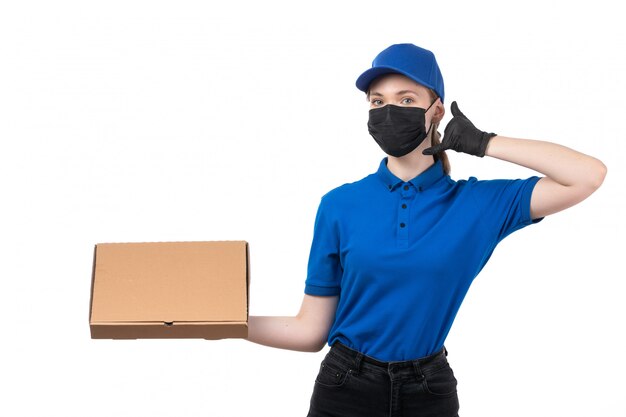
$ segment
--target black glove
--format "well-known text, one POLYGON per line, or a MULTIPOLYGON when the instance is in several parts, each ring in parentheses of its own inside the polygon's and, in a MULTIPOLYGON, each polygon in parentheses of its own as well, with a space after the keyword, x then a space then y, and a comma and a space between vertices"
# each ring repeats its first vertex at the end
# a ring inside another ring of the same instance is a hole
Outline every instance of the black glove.
POLYGON ((476 128, 473 124, 458 108, 456 101, 452 101, 451 108, 453 117, 445 127, 443 140, 440 144, 423 150, 423 155, 432 155, 448 149, 473 155, 480 157, 484 157, 487 146, 491 138, 497 135, 494 133, 487 133, 476 128))

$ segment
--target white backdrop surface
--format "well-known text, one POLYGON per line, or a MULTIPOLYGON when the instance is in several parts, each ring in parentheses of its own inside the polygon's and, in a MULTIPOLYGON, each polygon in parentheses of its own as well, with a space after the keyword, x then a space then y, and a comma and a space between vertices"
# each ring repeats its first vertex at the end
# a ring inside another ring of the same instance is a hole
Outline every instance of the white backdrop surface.
MULTIPOLYGON (((449 360, 457 377, 462 416, 626 416, 623 400, 625 361, 624 189, 626 36, 616 2, 549 1, 535 2, 360 2, 44 1, 1 2, 0 9, 0 296, 3 389, 0 416, 305 416, 322 352, 302 353, 268 348, 240 340, 90 340, 88 314, 93 245, 100 242, 246 239, 250 244, 252 271, 250 314, 257 315, 295 315, 301 302, 315 214, 320 197, 330 189, 373 173, 384 155, 366 131, 367 103, 353 83, 378 52, 393 43, 412 42, 435 52, 445 80, 447 113, 440 131, 450 119, 449 105, 454 99, 477 127, 508 136, 554 141, 600 158, 610 169, 602 189, 581 204, 505 238, 471 288, 448 337, 449 360)), ((536 174, 531 170, 487 158, 481 159, 451 152, 452 178, 520 178, 536 174)))

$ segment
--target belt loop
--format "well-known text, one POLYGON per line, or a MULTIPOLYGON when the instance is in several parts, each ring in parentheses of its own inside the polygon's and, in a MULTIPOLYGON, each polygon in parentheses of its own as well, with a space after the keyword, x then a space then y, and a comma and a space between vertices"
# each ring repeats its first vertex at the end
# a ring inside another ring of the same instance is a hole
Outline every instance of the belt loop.
POLYGON ((424 379, 424 375, 419 364, 419 360, 417 359, 412 361, 416 376, 420 379, 418 380, 422 380, 424 379))
POLYGON ((448 352, 445 346, 443 347, 445 355, 446 356, 448 356, 448 352))
POLYGON ((357 354, 355 358, 354 359, 355 369, 353 370, 353 374, 358 375, 361 365, 363 357, 363 353, 357 351, 357 354))

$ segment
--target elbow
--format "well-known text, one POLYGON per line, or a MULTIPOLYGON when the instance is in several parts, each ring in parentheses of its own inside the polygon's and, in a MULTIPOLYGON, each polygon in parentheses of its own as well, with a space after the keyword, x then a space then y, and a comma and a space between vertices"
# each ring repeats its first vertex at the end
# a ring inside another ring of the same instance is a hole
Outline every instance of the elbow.
POLYGON ((605 164, 599 160, 597 160, 596 166, 594 169, 594 174, 592 177, 592 186, 595 190, 599 188, 602 184, 603 183, 607 173, 607 168, 605 164))
POLYGON ((302 350, 308 352, 318 352, 322 350, 325 346, 327 341, 327 335, 317 334, 313 332, 306 339, 305 344, 304 342, 302 350))
POLYGON ((585 199, 598 190, 603 183, 607 173, 607 168, 605 164, 598 160, 596 162, 593 166, 589 168, 586 174, 585 182, 580 184, 579 189, 579 200, 581 201, 585 199))
POLYGON ((326 340, 321 340, 317 338, 306 337, 301 339, 289 348, 291 349, 303 352, 312 352, 312 353, 321 351, 324 347, 326 343, 326 340))
POLYGON ((326 339, 324 338, 320 339, 318 339, 313 342, 311 346, 312 348, 313 349, 309 351, 311 352, 318 352, 322 350, 325 347, 326 343, 326 339))
POLYGON ((328 330, 324 326, 320 326, 316 323, 314 323, 303 321, 302 326, 301 341, 299 350, 307 352, 319 352, 325 347, 328 335, 328 330))
POLYGON ((588 169, 586 173, 586 179, 585 184, 586 194, 589 195, 596 191, 603 183, 607 173, 607 168, 605 164, 599 160, 595 159, 594 164, 590 167, 588 169))
POLYGON ((321 351, 325 345, 325 343, 308 343, 304 345, 303 345, 300 351, 313 353, 321 351))

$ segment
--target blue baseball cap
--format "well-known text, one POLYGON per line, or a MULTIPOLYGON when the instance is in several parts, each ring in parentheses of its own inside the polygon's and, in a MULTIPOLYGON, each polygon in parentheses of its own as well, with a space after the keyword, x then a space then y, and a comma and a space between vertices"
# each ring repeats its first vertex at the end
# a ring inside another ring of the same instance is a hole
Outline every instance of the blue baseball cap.
POLYGON ((409 78, 418 83, 434 90, 440 98, 443 104, 444 98, 444 85, 443 78, 435 57, 431 51, 425 49, 409 43, 391 45, 376 56, 372 63, 372 68, 367 70, 359 76, 356 82, 356 87, 360 90, 366 92, 371 82, 377 77, 384 74, 393 73, 399 73, 409 78))

